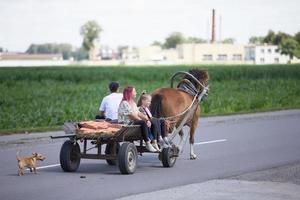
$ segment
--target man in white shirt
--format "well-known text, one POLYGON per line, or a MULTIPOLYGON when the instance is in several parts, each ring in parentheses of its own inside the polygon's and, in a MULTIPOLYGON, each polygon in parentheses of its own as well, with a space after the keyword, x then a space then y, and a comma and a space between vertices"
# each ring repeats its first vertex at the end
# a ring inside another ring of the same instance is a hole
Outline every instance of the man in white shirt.
POLYGON ((121 101, 123 97, 123 95, 122 93, 118 93, 119 85, 119 83, 114 81, 109 84, 109 88, 110 92, 112 93, 104 97, 100 105, 99 110, 99 115, 96 116, 96 119, 105 119, 108 121, 116 121, 118 118, 118 108, 121 101))

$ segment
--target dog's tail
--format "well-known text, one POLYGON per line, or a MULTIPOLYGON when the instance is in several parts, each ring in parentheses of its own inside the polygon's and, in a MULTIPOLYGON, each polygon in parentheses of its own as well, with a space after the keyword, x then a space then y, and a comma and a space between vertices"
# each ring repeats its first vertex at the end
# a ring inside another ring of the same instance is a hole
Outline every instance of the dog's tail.
POLYGON ((21 150, 19 149, 16 154, 16 157, 17 161, 21 161, 20 160, 19 154, 21 150))

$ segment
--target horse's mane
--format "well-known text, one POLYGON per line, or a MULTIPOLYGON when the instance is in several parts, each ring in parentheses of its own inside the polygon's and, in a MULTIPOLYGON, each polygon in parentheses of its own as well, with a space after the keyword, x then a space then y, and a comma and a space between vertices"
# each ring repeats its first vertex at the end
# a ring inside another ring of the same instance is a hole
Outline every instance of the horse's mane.
MULTIPOLYGON (((209 78, 209 76, 207 70, 192 69, 187 72, 194 76, 197 80, 204 82, 208 80, 209 78)), ((199 86, 196 82, 196 81, 191 78, 190 77, 186 75, 185 77, 184 75, 184 79, 186 79, 190 81, 197 89, 199 86)))

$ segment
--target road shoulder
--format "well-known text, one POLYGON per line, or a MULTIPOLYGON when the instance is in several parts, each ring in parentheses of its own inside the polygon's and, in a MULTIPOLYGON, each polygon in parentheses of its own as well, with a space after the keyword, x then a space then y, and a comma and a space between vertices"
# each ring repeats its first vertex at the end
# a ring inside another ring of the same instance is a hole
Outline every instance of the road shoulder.
POLYGON ((225 179, 212 180, 205 182, 186 185, 159 191, 128 196, 118 199, 121 200, 138 200, 142 199, 146 200, 159 199, 166 199, 177 200, 181 199, 190 200, 194 200, 198 199, 209 200, 238 199, 250 200, 254 199, 259 200, 266 200, 270 199, 275 200, 279 200, 283 199, 290 200, 299 200, 300 194, 300 160, 299 162, 275 168, 239 175, 225 179))

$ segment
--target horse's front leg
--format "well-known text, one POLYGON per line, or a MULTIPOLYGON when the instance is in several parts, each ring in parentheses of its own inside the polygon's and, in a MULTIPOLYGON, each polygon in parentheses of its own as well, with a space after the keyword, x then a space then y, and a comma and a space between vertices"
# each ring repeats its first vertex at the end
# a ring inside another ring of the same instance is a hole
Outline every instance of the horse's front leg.
POLYGON ((183 146, 185 142, 185 140, 183 130, 180 130, 179 132, 180 140, 178 146, 179 152, 182 152, 183 150, 183 146))
POLYGON ((194 144, 192 143, 190 143, 190 158, 191 160, 195 160, 197 157, 197 156, 194 152, 194 144))
POLYGON ((194 152, 194 138, 197 125, 197 121, 196 123, 193 122, 190 128, 190 137, 189 141, 190 143, 190 159, 193 160, 197 158, 197 156, 194 152))

